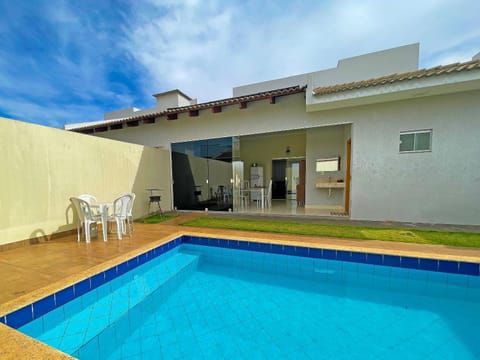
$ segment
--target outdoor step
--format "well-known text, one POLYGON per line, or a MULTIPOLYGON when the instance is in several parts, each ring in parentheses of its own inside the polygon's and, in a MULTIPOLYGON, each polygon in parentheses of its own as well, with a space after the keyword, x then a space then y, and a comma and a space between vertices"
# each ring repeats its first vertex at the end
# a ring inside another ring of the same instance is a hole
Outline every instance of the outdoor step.
MULTIPOLYGON (((98 300, 92 299, 94 295, 86 294, 77 300, 83 300, 83 304, 91 302, 80 311, 70 315, 68 309, 64 308, 66 318, 55 326, 35 338, 65 352, 71 354, 77 350, 125 314, 144 299, 158 289, 165 287, 173 290, 180 275, 196 268, 199 257, 195 255, 177 252, 154 266, 150 266, 144 271, 133 271, 133 276, 126 284, 120 284, 121 278, 116 279, 110 284, 106 284, 97 289, 97 294, 104 296, 98 296, 98 300)), ((80 306, 73 304, 69 306, 80 306)))

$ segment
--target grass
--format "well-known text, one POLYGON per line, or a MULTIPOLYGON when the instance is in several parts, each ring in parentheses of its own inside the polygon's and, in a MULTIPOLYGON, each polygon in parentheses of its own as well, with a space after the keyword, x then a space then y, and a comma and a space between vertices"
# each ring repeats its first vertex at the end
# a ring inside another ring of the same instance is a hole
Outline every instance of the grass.
POLYGON ((178 215, 163 215, 157 214, 152 216, 138 220, 138 222, 141 222, 151 224, 155 224, 171 219, 176 217, 178 215))
POLYGON ((202 217, 184 223, 181 225, 199 227, 266 232, 305 235, 340 238, 370 240, 377 240, 427 244, 438 244, 451 246, 472 247, 480 248, 480 233, 436 231, 421 230, 405 228, 381 228, 365 227, 345 225, 330 225, 306 223, 285 222, 221 218, 209 217, 202 217))

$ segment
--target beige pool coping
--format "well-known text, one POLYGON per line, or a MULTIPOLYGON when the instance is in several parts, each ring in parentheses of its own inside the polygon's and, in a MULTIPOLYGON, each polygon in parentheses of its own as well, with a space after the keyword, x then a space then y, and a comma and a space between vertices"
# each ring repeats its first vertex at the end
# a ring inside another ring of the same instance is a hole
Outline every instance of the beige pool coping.
MULTIPOLYGON (((420 257, 480 263, 480 249, 381 241, 330 238, 310 236, 279 234, 179 226, 178 224, 192 218, 206 215, 195 213, 183 213, 178 217, 167 222, 153 225, 149 224, 136 223, 134 235, 130 238, 126 237, 121 241, 117 240, 114 234, 109 234, 109 242, 104 242, 95 238, 89 245, 84 242, 77 243, 76 236, 72 234, 36 244, 24 246, 0 252, 0 271, 4 280, 0 286, 0 316, 7 314, 44 297, 159 246, 182 235, 200 236, 278 244, 304 246, 321 248, 405 256, 420 257)), ((0 323, 0 358, 11 359, 22 357, 33 359, 63 359, 71 357, 0 323)))

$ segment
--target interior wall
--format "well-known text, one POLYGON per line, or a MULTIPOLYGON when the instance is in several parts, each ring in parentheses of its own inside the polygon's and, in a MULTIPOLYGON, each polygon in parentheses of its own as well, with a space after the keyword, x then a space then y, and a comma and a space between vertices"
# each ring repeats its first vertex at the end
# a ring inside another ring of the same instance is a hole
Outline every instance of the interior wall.
POLYGON ((168 151, 95 137, 7 119, 0 118, 0 142, 2 146, 2 175, 0 179, 0 245, 21 240, 45 236, 75 228, 73 212, 69 198, 87 193, 96 196, 99 201, 112 201, 123 193, 133 192, 137 195, 133 211, 136 218, 146 214, 149 194, 145 189, 151 187, 162 189, 162 206, 165 211, 171 209, 170 155, 168 151))
POLYGON ((308 129, 306 135, 307 142, 306 151, 306 171, 305 206, 310 208, 319 207, 344 207, 344 188, 332 189, 329 196, 329 189, 323 188, 316 188, 317 181, 327 182, 331 181, 335 182, 338 179, 345 181, 345 176, 346 156, 345 158, 346 138, 350 134, 350 125, 340 125, 338 126, 332 126, 308 129), (316 160, 324 158, 333 158, 334 157, 340 157, 340 171, 316 173, 316 160))
POLYGON ((250 166, 254 163, 264 168, 264 186, 267 186, 272 174, 272 159, 278 158, 301 157, 305 156, 306 140, 305 131, 294 131, 290 132, 279 133, 261 135, 240 137, 240 158, 244 163, 244 180, 250 180, 250 166), (286 152, 287 145, 291 151, 288 155, 286 152))

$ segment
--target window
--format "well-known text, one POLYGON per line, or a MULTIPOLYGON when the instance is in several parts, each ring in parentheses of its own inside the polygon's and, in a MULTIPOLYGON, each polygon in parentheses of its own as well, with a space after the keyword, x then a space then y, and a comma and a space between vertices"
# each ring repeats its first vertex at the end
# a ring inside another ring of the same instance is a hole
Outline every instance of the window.
POLYGON ((339 171, 340 169, 340 157, 334 157, 336 158, 332 158, 320 159, 316 160, 316 172, 335 171, 339 171))
POLYGON ((423 130, 403 132, 400 133, 400 140, 399 151, 400 153, 409 152, 420 152, 431 151, 432 139, 432 129, 428 130, 423 130))

